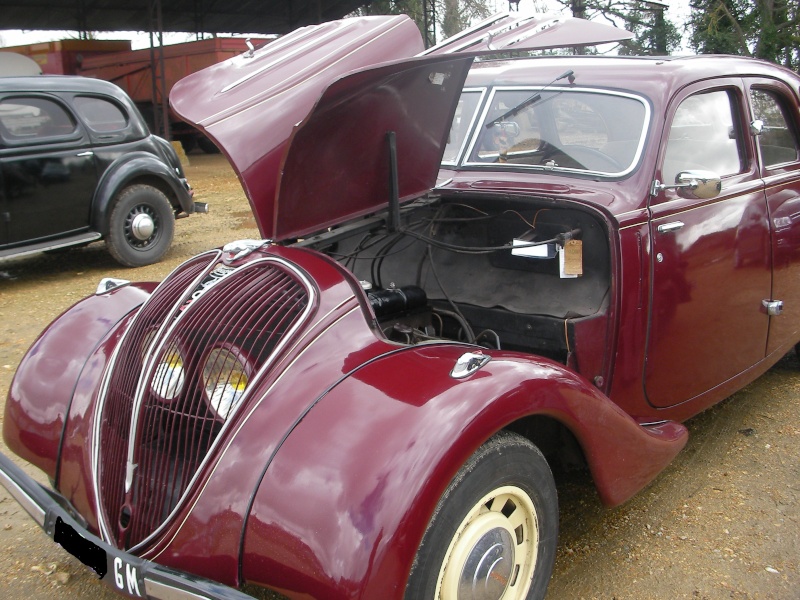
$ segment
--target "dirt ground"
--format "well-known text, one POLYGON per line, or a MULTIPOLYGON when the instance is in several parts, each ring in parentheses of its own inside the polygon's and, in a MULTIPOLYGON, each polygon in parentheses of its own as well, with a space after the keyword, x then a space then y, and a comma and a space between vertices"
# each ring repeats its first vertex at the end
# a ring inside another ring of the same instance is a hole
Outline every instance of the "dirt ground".
MULTIPOLYGON (((687 424, 691 434, 688 446, 654 483, 622 507, 603 509, 587 477, 579 474, 559 483, 562 518, 558 555, 548 600, 731 599, 800 600, 800 363, 793 353, 753 384, 687 424)), ((39 332, 64 309, 95 290, 98 281, 106 276, 138 280, 158 280, 191 255, 236 239, 259 237, 258 230, 238 182, 223 157, 192 154, 187 170, 198 200, 209 202, 212 212, 179 221, 172 249, 160 264, 133 270, 118 267, 101 243, 58 255, 40 255, 0 261, 0 403, 4 402, 16 366, 39 332)), ((0 598, 38 600, 117 598, 97 581, 96 576, 46 537, 0 486, 0 594, 0 598)))

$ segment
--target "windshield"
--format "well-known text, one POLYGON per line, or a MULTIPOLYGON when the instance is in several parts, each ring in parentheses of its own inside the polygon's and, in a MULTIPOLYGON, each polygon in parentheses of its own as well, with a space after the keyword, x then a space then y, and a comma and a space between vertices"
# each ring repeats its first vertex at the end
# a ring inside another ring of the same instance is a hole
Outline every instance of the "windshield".
POLYGON ((494 88, 483 104, 481 90, 464 90, 457 110, 442 163, 474 166, 503 164, 539 170, 549 170, 571 173, 582 172, 612 177, 625 175, 634 169, 641 155, 649 119, 649 105, 640 97, 623 93, 575 89, 517 87, 513 88, 494 88), (514 110, 522 104, 522 110, 514 110))

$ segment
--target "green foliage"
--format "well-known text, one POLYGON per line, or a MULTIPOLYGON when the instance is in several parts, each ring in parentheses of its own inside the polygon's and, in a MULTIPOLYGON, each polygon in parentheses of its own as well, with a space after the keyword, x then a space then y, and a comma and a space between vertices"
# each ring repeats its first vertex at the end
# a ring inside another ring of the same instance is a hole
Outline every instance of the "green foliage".
POLYGON ((720 53, 752 56, 781 64, 797 71, 800 66, 800 4, 795 0, 691 0, 691 45, 698 53, 720 53))
POLYGON ((619 55, 668 55, 680 47, 681 35, 676 26, 665 17, 663 8, 643 0, 557 0, 563 7, 572 10, 574 15, 590 19, 604 19, 611 24, 620 26, 634 33, 634 38, 620 44, 619 55))

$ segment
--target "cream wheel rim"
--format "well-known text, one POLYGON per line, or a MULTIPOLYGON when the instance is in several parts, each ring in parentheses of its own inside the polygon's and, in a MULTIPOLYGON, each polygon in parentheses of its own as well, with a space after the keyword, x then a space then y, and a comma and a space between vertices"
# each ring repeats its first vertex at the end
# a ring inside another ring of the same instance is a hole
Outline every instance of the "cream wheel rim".
POLYGON ((485 495, 468 513, 459 526, 447 550, 437 581, 436 598, 440 600, 524 600, 530 587, 538 550, 539 534, 536 511, 529 495, 517 486, 504 486, 485 495))

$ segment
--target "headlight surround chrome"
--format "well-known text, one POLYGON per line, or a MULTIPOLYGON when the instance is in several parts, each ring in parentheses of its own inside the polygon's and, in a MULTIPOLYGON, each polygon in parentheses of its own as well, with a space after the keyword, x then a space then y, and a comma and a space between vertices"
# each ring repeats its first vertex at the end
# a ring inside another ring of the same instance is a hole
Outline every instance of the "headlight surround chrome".
POLYGON ((224 421, 237 409, 246 390, 250 379, 252 369, 244 353, 232 346, 212 348, 207 355, 204 361, 202 371, 202 382, 209 408, 216 417, 224 421))

